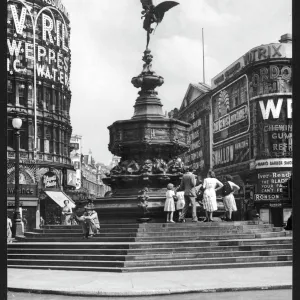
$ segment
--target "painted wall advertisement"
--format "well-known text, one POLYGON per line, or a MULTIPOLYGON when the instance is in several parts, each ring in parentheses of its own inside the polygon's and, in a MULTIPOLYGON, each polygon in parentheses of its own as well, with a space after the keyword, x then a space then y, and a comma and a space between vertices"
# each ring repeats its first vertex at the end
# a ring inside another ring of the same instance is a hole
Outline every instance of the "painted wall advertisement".
POLYGON ((292 97, 288 95, 286 96, 278 96, 280 95, 272 97, 265 97, 257 99, 256 98, 257 121, 257 148, 258 152, 257 159, 292 157, 292 147, 293 143, 292 126, 292 97))
POLYGON ((214 167, 218 168, 219 167, 223 167, 234 164, 240 163, 246 161, 250 159, 249 136, 241 138, 236 139, 230 143, 214 148, 213 155, 213 163, 214 167))
POLYGON ((248 131, 250 126, 249 113, 248 81, 247 80, 246 74, 235 81, 212 96, 213 125, 213 143, 218 144, 222 142, 227 139, 236 137, 248 131))

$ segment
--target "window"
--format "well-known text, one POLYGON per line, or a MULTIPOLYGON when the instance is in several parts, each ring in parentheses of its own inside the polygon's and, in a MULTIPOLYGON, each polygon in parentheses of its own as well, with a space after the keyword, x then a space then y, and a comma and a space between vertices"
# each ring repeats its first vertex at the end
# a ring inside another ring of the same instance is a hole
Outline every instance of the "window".
POLYGON ((56 154, 60 154, 59 151, 59 128, 55 128, 56 134, 56 138, 55 147, 56 149, 55 150, 56 154))
POLYGON ((25 94, 26 96, 26 89, 25 84, 20 82, 18 85, 19 101, 19 105, 24 106, 26 106, 26 101, 27 103, 26 99, 25 94))
MULTIPOLYGON (((27 131, 24 130, 20 130, 20 149, 24 150, 28 150, 28 136, 27 131)), ((23 123, 22 126, 26 127, 25 123, 24 125, 23 123)))
POLYGON ((51 97, 52 99, 51 94, 51 89, 47 88, 46 89, 46 108, 47 110, 51 110, 51 104, 52 100, 51 97))
POLYGON ((43 101, 42 92, 42 88, 41 86, 37 86, 37 104, 39 105, 37 105, 39 109, 43 110, 43 101))
POLYGON ((61 97, 59 96, 61 96, 59 91, 56 91, 56 111, 62 110, 61 109, 61 97))
POLYGON ((8 129, 7 132, 7 147, 9 147, 13 149, 14 149, 14 130, 12 129, 8 129))
POLYGON ((29 69, 33 69, 34 67, 33 60, 31 59, 26 59, 27 67, 29 69))
POLYGON ((44 152, 47 153, 51 152, 50 149, 50 140, 52 137, 49 127, 46 127, 45 132, 44 147, 44 152))
POLYGON ((32 108, 33 102, 33 90, 32 83, 29 83, 27 87, 27 98, 28 106, 31 106, 32 108))
POLYGON ((64 148, 64 155, 67 156, 68 156, 68 143, 69 145, 68 140, 68 135, 69 134, 65 133, 64 148))
POLYGON ((10 80, 8 80, 7 91, 8 96, 8 100, 7 100, 9 104, 15 104, 15 99, 14 86, 12 81, 10 80))
POLYGON ((52 90, 52 97, 53 95, 52 99, 52 103, 54 106, 54 110, 56 110, 56 105, 57 107, 56 100, 56 91, 54 90, 52 90))
POLYGON ((38 127, 37 134, 37 150, 41 152, 43 152, 43 148, 44 149, 42 141, 43 141, 42 137, 43 137, 42 133, 42 129, 39 125, 38 127))

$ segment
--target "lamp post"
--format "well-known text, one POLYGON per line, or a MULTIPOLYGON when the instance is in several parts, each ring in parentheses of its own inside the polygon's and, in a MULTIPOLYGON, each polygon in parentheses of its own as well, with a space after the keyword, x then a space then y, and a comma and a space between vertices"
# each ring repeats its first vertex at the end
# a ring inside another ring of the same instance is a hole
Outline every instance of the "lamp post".
POLYGON ((16 143, 15 148, 15 201, 14 222, 14 235, 23 235, 23 229, 22 222, 20 214, 20 204, 19 197, 20 199, 19 182, 19 158, 20 138, 20 134, 19 129, 21 128, 22 124, 22 120, 17 115, 12 121, 12 125, 15 130, 15 139, 16 143))

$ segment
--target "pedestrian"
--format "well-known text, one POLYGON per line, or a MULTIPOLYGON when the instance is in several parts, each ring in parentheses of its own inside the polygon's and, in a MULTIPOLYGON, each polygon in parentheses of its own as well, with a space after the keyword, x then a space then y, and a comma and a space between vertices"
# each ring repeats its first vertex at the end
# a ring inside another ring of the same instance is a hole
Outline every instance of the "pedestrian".
POLYGON ((11 231, 12 227, 12 223, 11 219, 7 216, 7 236, 8 242, 11 242, 12 234, 12 229, 11 231))
POLYGON ((175 210, 174 195, 175 197, 174 186, 172 183, 169 183, 167 186, 166 198, 164 207, 164 211, 168 212, 167 213, 167 218, 166 222, 175 223, 173 220, 173 214, 175 210))
POLYGON ((45 222, 42 216, 40 216, 40 225, 39 226, 40 228, 44 226, 45 224, 45 222))
POLYGON ((93 203, 89 203, 84 207, 85 211, 81 217, 78 217, 75 212, 74 214, 74 218, 78 221, 82 228, 83 232, 83 238, 87 238, 92 237, 97 233, 99 233, 100 229, 100 225, 97 212, 94 210, 94 206, 93 203))
POLYGON ((292 230, 292 211, 289 218, 288 218, 286 226, 283 228, 286 230, 292 230))
POLYGON ((225 209, 225 220, 228 221, 232 221, 232 213, 233 211, 237 211, 237 208, 234 196, 233 194, 234 192, 239 190, 241 188, 233 182, 232 181, 232 176, 230 175, 226 175, 225 178, 226 180, 222 189, 223 201, 225 209))
POLYGON ((62 225, 71 225, 72 208, 69 205, 69 200, 67 199, 65 200, 64 201, 64 205, 65 205, 62 209, 62 216, 61 220, 62 225))
POLYGON ((191 173, 192 169, 190 167, 186 167, 185 170, 185 174, 183 175, 179 189, 180 191, 184 190, 184 196, 185 204, 182 210, 181 217, 180 215, 179 222, 185 222, 185 216, 189 208, 190 203, 192 207, 192 222, 198 222, 196 211, 196 192, 195 188, 196 184, 196 180, 195 175, 191 173))
POLYGON ((217 178, 216 180, 215 173, 211 170, 209 170, 207 176, 208 177, 204 179, 203 188, 205 189, 203 195, 203 207, 205 210, 206 216, 206 220, 205 218, 204 222, 213 222, 213 211, 217 211, 216 191, 217 191, 223 187, 223 185, 217 178))
POLYGON ((176 205, 176 209, 178 212, 178 220, 181 217, 182 211, 185 204, 184 195, 184 191, 178 191, 177 193, 176 191, 177 200, 176 205))

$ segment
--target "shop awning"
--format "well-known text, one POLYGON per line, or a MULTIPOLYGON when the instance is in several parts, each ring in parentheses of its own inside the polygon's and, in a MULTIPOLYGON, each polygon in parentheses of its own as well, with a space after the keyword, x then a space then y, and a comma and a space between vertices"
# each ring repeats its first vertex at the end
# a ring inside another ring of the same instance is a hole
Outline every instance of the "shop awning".
POLYGON ((64 193, 60 191, 45 191, 46 194, 61 207, 64 207, 64 202, 65 200, 69 200, 69 204, 71 208, 73 208, 75 207, 75 203, 74 202, 69 196, 64 193))

